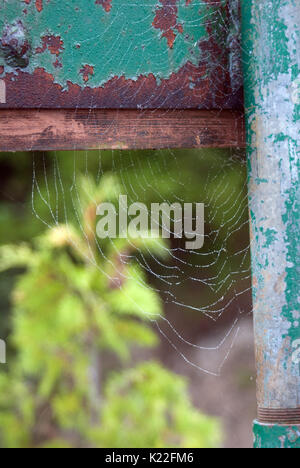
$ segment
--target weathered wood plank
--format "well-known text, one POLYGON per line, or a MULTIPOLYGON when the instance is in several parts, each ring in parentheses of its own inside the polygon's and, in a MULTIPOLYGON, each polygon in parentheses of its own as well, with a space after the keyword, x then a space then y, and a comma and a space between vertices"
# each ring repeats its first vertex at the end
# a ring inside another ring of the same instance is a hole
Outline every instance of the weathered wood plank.
POLYGON ((31 151, 97 149, 150 149, 166 148, 245 147, 244 119, 241 113, 230 111, 197 111, 193 110, 175 111, 96 110, 0 110, 0 151, 31 151))

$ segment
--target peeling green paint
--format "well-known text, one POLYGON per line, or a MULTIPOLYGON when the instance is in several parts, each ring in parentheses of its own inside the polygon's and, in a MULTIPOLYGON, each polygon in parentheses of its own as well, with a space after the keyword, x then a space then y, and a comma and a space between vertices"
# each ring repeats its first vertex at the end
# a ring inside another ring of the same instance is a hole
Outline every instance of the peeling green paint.
MULTIPOLYGON (((35 51, 27 69, 31 74, 37 66, 54 76, 57 83, 66 86, 68 81, 81 86, 85 82, 80 71, 86 63, 94 68, 94 74, 89 77, 89 86, 94 87, 101 86, 114 76, 123 76, 128 79, 135 79, 140 75, 152 74, 158 79, 167 78, 188 62, 198 65, 202 53, 198 46, 200 41, 209 39, 205 21, 199 22, 199 17, 207 18, 220 12, 214 5, 210 6, 202 0, 194 0, 188 4, 185 0, 178 0, 177 23, 183 27, 182 32, 177 31, 173 48, 168 47, 167 39, 163 36, 162 31, 152 26, 159 4, 158 0, 147 0, 147 2, 138 2, 134 0, 112 0, 110 12, 94 1, 72 0, 65 2, 54 0, 44 2, 42 11, 38 11, 33 0, 28 6, 23 1, 15 1, 1 5, 0 18, 0 31, 2 31, 6 23, 11 23, 19 19, 26 25, 30 35, 32 50, 35 51), (55 54, 47 47, 43 51, 43 38, 51 36, 62 40, 62 48, 55 54)), ((1 65, 6 65, 4 60, 1 65)))
POLYGON ((300 448, 300 426, 285 426, 265 424, 260 424, 257 420, 254 424, 254 447, 257 448, 277 449, 284 448, 300 448))
POLYGON ((263 228, 261 228, 261 232, 262 232, 265 238, 265 242, 266 241, 263 247, 265 248, 269 248, 274 242, 275 241, 277 232, 273 229, 268 229, 264 232, 263 233, 263 228))
POLYGON ((1 108, 46 108, 157 109, 242 109, 242 87, 239 0, 148 0, 144 2, 133 0, 72 0, 65 2, 58 0, 10 0, 0 3, 0 79, 4 80, 6 88, 6 103, 0 103, 1 108), (30 47, 24 57, 22 44, 18 44, 15 51, 14 40, 9 43, 3 39, 11 29, 16 29, 16 35, 22 41, 25 35, 30 47))
MULTIPOLYGON (((286 409, 298 411, 300 407, 300 383, 299 362, 294 359, 293 349, 300 337, 300 295, 299 290, 300 260, 300 222, 299 218, 300 202, 299 176, 300 172, 299 156, 300 152, 299 88, 300 76, 300 4, 298 0, 242 0, 244 65, 245 73, 245 100, 247 124, 249 183, 249 200, 252 229, 252 257, 254 313, 258 378, 258 405, 266 416, 269 410, 286 409)), ((261 441, 258 445, 277 444, 276 440, 278 431, 286 436, 284 445, 291 445, 287 436, 287 427, 261 426, 261 441)))

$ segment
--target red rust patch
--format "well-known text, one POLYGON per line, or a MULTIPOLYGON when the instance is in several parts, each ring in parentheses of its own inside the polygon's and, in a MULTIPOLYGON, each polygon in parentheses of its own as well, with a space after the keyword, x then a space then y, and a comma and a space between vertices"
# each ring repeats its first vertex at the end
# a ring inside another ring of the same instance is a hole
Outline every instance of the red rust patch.
POLYGON ((169 79, 163 80, 158 84, 154 75, 144 76, 139 76, 137 80, 131 80, 124 77, 114 77, 102 86, 97 88, 85 87, 67 81, 67 89, 54 81, 54 77, 41 68, 37 68, 32 74, 20 70, 16 73, 7 74, 5 78, 9 100, 9 108, 67 108, 138 109, 231 109, 240 110, 242 106, 242 90, 233 94, 223 66, 217 67, 209 74, 207 74, 207 63, 199 67, 187 62, 177 73, 173 73, 169 79), (213 81, 214 87, 210 86, 213 81))
POLYGON ((175 31, 180 31, 178 32, 183 33, 183 26, 178 23, 178 8, 177 6, 178 0, 160 0, 160 5, 156 11, 156 15, 152 24, 154 28, 158 29, 162 31, 162 37, 166 37, 169 48, 173 48, 176 37, 177 36, 175 31))
POLYGON ((60 37, 60 36, 47 35, 47 36, 42 37, 42 47, 37 48, 35 52, 38 53, 42 53, 46 51, 47 48, 53 55, 59 56, 60 52, 64 49, 63 46, 64 44, 60 37))
POLYGON ((43 0, 36 0, 35 4, 36 6, 36 8, 38 12, 42 12, 43 8, 43 0))
POLYGON ((57 59, 53 64, 54 67, 57 68, 62 68, 63 66, 61 62, 57 59))
POLYGON ((112 8, 112 0, 96 0, 95 3, 97 5, 101 5, 103 7, 106 12, 110 12, 112 8))
POLYGON ((81 75, 82 74, 84 82, 87 83, 89 80, 90 76, 93 76, 94 74, 94 67, 86 64, 86 65, 82 66, 84 67, 80 70, 81 75))
POLYGON ((176 29, 180 32, 178 33, 183 34, 184 31, 183 26, 182 24, 178 24, 176 27, 176 29))

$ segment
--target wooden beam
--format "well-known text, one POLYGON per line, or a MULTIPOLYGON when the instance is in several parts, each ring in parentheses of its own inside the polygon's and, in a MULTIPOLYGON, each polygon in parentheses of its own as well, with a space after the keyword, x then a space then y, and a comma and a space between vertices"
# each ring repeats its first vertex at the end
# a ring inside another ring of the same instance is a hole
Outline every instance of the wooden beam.
POLYGON ((244 119, 240 112, 230 111, 172 110, 166 111, 160 110, 146 111, 124 110, 8 110, 2 109, 0 113, 0 151, 36 151, 59 150, 110 149, 205 148, 245 147, 244 119))

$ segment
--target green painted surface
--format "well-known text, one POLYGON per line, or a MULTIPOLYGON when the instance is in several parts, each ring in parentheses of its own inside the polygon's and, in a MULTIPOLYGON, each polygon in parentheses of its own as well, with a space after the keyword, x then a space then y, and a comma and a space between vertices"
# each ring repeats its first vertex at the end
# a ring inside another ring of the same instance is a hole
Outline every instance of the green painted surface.
MULTIPOLYGON (((245 71, 245 99, 247 122, 249 180, 249 200, 252 229, 252 255, 254 312, 258 379, 258 406, 265 409, 293 409, 300 407, 300 296, 299 292, 300 224, 299 151, 300 123, 299 116, 300 94, 300 33, 299 29, 300 7, 298 0, 265 0, 258 2, 254 0, 242 0, 244 65, 245 71)), ((286 434, 287 429, 267 425, 261 427, 259 446, 277 445, 280 433, 286 434)), ((286 436, 284 445, 294 446, 286 436)))
MULTIPOLYGON (((58 0, 43 1, 43 11, 38 11, 34 0, 28 5, 21 1, 10 1, 6 3, 1 2, 0 21, 0 32, 6 24, 11 24, 19 18, 27 28, 33 52, 27 71, 31 73, 38 67, 44 68, 46 72, 55 76, 56 82, 66 86, 67 81, 80 85, 85 84, 81 71, 86 64, 94 68, 94 73, 88 76, 89 87, 97 87, 102 85, 114 76, 123 76, 127 78, 135 79, 140 75, 154 74, 157 79, 169 78, 172 72, 177 72, 187 61, 197 65, 201 59, 201 52, 198 41, 209 40, 205 25, 206 20, 220 13, 215 6, 210 7, 202 0, 194 0, 188 4, 187 0, 171 1, 178 9, 176 16, 173 21, 170 8, 170 18, 165 20, 174 25, 171 29, 176 37, 172 49, 168 44, 167 38, 163 36, 164 31, 153 26, 157 11, 164 6, 157 0, 147 0, 147 2, 139 2, 135 0, 111 0, 111 11, 106 11, 104 7, 94 1, 80 0, 72 0, 65 2, 58 0), (48 36, 59 38, 62 42, 57 54, 52 52, 49 46, 41 53, 36 52, 43 47, 43 38, 48 36), (184 32, 179 32, 180 26, 184 32)), ((1 64, 5 65, 4 59, 1 64)))
POLYGON ((262 424, 256 421, 255 420, 254 427, 254 448, 276 449, 287 448, 300 448, 300 426, 286 426, 274 425, 262 424))
POLYGON ((242 82, 241 78, 239 0, 219 0, 215 3, 208 0, 149 0, 142 2, 135 0, 72 0, 65 2, 58 0, 10 0, 0 3, 0 79, 6 81, 6 101, 0 105, 9 108, 107 108, 226 109, 242 109, 242 82))

